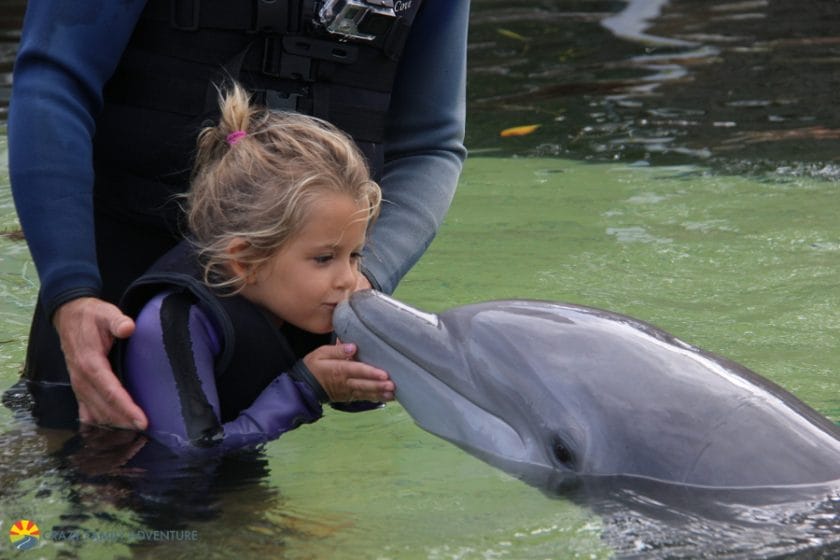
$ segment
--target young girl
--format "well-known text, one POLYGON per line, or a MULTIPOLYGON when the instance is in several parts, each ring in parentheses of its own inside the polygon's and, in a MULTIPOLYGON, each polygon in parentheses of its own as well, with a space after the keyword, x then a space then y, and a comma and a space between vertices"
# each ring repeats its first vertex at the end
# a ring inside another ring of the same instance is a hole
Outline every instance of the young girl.
POLYGON ((120 349, 118 362, 125 386, 148 417, 151 437, 173 447, 216 446, 231 448, 266 441, 321 416, 323 402, 342 403, 359 400, 392 401, 394 386, 385 372, 351 359, 356 349, 348 344, 331 344, 332 316, 336 305, 350 296, 360 278, 359 261, 367 230, 378 213, 381 195, 378 185, 371 180, 363 158, 349 137, 324 121, 293 113, 278 113, 250 105, 248 94, 236 84, 221 100, 221 124, 201 131, 191 190, 186 197, 190 238, 166 255, 128 289, 121 306, 136 319, 136 331, 120 349))

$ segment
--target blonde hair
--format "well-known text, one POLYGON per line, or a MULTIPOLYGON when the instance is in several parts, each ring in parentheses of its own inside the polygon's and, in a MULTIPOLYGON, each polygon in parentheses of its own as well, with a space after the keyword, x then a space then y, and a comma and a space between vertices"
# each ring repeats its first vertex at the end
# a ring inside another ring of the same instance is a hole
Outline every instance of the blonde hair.
POLYGON ((366 209, 360 219, 371 225, 378 215, 381 199, 380 187, 371 179, 365 160, 350 137, 326 121, 297 113, 277 112, 252 104, 248 93, 238 84, 219 94, 221 114, 219 125, 202 129, 198 139, 198 151, 186 207, 191 237, 204 267, 204 281, 212 287, 228 289, 235 293, 243 287, 244 279, 230 271, 229 246, 237 237, 247 242, 235 259, 248 270, 255 270, 264 264, 302 228, 309 215, 314 200, 326 194, 346 194, 366 209))

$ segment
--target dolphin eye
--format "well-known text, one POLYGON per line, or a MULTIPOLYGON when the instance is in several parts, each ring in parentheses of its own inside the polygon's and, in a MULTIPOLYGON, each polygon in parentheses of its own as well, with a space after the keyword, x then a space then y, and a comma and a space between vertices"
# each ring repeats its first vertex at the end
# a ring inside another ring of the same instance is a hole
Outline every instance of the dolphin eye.
POLYGON ((571 467, 574 462, 574 456, 571 450, 560 440, 555 440, 553 447, 553 452, 556 459, 561 463, 569 467, 571 467))

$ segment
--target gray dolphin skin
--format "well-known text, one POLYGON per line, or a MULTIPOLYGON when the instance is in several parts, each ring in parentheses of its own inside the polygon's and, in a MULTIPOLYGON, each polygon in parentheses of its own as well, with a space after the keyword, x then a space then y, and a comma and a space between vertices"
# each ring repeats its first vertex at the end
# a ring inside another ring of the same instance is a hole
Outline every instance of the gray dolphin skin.
POLYGON ((451 309, 437 315, 422 312, 375 291, 358 292, 336 309, 333 325, 341 341, 358 344, 358 359, 387 371, 397 386, 396 398, 419 426, 495 466, 541 488, 558 488, 584 476, 628 476, 684 485, 720 488, 744 488, 815 484, 840 480, 840 428, 785 390, 740 365, 691 346, 640 320, 602 310, 548 301, 509 300, 480 303, 451 309))

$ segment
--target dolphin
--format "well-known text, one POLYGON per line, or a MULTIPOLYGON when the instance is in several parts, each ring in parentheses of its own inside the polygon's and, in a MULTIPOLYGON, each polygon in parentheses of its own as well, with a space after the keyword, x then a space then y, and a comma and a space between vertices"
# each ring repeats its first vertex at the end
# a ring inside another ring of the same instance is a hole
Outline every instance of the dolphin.
POLYGON ((628 477, 703 488, 727 489, 822 484, 840 479, 840 428, 781 387, 738 364, 693 346, 643 321, 604 310, 558 302, 522 300, 491 301, 453 308, 439 314, 426 313, 371 289, 355 293, 335 310, 333 325, 340 340, 357 344, 359 360, 388 371, 395 383, 397 400, 420 427, 449 441, 486 462, 545 490, 556 491, 583 477, 628 477))

